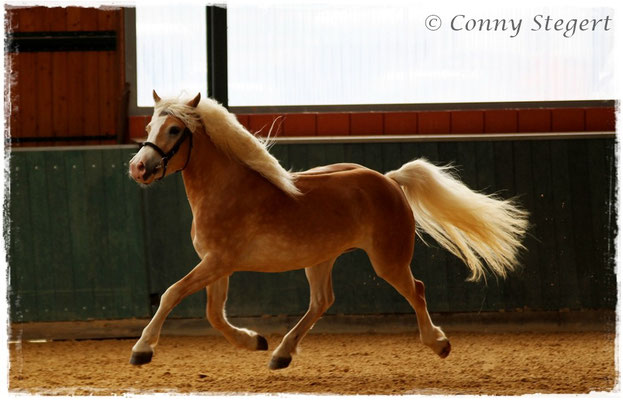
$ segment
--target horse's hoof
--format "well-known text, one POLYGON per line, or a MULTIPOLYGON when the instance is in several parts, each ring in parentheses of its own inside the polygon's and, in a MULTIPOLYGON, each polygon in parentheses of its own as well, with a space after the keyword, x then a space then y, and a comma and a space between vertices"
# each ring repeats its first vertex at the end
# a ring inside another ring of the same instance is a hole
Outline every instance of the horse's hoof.
POLYGON ((446 339, 446 343, 445 345, 438 354, 440 358, 444 359, 445 358, 449 355, 451 350, 451 346, 450 342, 446 339))
POLYGON ((130 364, 135 365, 141 365, 149 363, 151 361, 153 354, 152 352, 133 352, 130 360, 130 364))
POLYGON ((272 358, 269 364, 269 368, 272 370, 282 369, 288 367, 292 360, 292 359, 291 355, 287 357, 282 357, 272 358))
POLYGON ((257 335, 257 345, 256 350, 258 350, 263 351, 268 350, 268 343, 266 339, 262 336, 261 335, 257 335))

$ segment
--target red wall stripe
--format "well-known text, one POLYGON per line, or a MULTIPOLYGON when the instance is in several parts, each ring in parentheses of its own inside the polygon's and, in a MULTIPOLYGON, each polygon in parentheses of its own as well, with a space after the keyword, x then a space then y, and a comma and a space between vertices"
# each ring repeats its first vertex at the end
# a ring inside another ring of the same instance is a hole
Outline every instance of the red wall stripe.
POLYGON ((615 117, 615 113, 614 108, 590 108, 586 110, 586 131, 615 131, 616 127, 615 117))
POLYGON ((389 112, 385 113, 384 126, 384 134, 389 135, 401 135, 418 134, 418 112, 389 112))
POLYGON ((446 134, 450 133, 450 112, 442 111, 434 111, 432 112, 420 112, 418 116, 418 134, 446 134))
POLYGON ((250 114, 247 129, 253 134, 259 133, 260 136, 266 136, 270 132, 271 136, 283 136, 283 116, 279 114, 250 114), (270 130, 272 125, 272 131, 270 130))
POLYGON ((551 109, 523 109, 518 111, 518 132, 551 132, 551 109))
MULTIPOLYGON (((442 111, 379 112, 288 113, 284 114, 240 114, 236 117, 252 134, 262 129, 260 135, 266 135, 272 123, 276 120, 272 135, 285 136, 310 136, 385 135, 441 134, 456 133, 503 133, 556 132, 615 131, 615 109, 611 107, 597 107, 593 108, 527 109, 442 111)), ((144 129, 151 116, 131 116, 128 120, 131 138, 145 138, 144 129)))
POLYGON ((453 111, 451 114, 451 133, 484 133, 484 111, 474 111, 470 110, 468 111, 453 111))
POLYGON ((348 113, 317 113, 317 135, 322 136, 347 136, 350 132, 350 118, 348 113))
POLYGON ((551 114, 552 116, 552 132, 578 132, 585 131, 585 109, 576 108, 574 109, 553 109, 551 114))
POLYGON ((316 136, 316 113, 304 113, 302 114, 284 114, 283 132, 283 136, 316 136))
POLYGON ((367 112, 365 113, 351 113, 350 116, 350 135, 383 135, 383 113, 379 112, 367 112))
POLYGON ((517 110, 488 110, 484 112, 484 133, 514 133, 518 132, 518 114, 517 110))

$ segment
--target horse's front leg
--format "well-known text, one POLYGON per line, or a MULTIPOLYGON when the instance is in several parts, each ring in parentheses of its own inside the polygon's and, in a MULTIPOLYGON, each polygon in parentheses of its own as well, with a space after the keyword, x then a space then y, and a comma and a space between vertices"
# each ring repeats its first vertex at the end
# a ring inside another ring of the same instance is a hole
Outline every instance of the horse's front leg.
POLYGON ((225 305, 227 298, 229 276, 224 276, 211 284, 206 288, 207 294, 206 316, 213 327, 221 332, 229 342, 238 347, 253 350, 268 350, 268 345, 267 340, 262 336, 255 332, 250 330, 236 327, 230 324, 225 315, 225 305))
POLYGON ((158 341, 163 323, 170 312, 179 302, 189 295, 194 293, 214 282, 228 273, 222 267, 223 263, 219 262, 213 257, 208 255, 187 275, 167 289, 161 298, 160 304, 156 313, 150 322, 144 329, 140 338, 133 347, 130 363, 135 365, 139 365, 147 363, 151 361, 155 347, 158 341))

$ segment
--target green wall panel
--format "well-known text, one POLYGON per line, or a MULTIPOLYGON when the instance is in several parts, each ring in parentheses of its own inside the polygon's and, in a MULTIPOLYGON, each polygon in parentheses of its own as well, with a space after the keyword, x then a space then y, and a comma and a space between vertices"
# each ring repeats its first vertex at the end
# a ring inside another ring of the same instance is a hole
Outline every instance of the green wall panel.
MULTIPOLYGON (((147 263, 147 267, 149 278, 149 291, 151 296, 152 312, 156 309, 158 298, 170 285, 180 279, 198 263, 199 259, 194 251, 190 236, 190 230, 192 218, 180 173, 157 182, 148 188, 143 190, 144 203, 145 232, 147 263)), ((205 293, 201 292, 184 299, 173 311, 171 316, 175 317, 194 316, 204 315, 205 303, 205 293)))
POLYGON ((10 317, 12 321, 47 321, 145 317, 150 315, 147 287, 143 219, 135 217, 141 214, 141 190, 127 178, 126 171, 131 149, 108 149, 104 150, 40 151, 15 151, 10 158, 10 187, 8 236, 10 247, 8 252, 10 317))
MULTIPOLYGON (((127 163, 134 149, 125 147, 87 150, 16 151, 11 156, 9 215, 10 316, 13 321, 71 320, 143 317, 152 315, 163 291, 199 263, 190 239, 191 215, 180 173, 143 190, 127 177, 127 163)), ((428 246, 417 239, 412 264, 413 274, 426 284, 429 308, 433 312, 472 312, 506 310, 614 309, 617 299, 614 266, 614 237, 616 230, 614 139, 582 139, 574 140, 420 142, 386 143, 276 144, 270 149, 286 168, 296 171, 334 162, 356 162, 385 173, 415 158, 424 157, 436 163, 456 165, 461 177, 471 188, 518 199, 531 213, 531 229, 525 241, 527 250, 521 254, 522 266, 505 280, 488 277, 487 284, 467 282, 468 268, 425 235, 428 246)), ((227 312, 233 316, 303 314, 310 296, 303 270, 280 274, 236 273, 231 277, 227 312)), ((364 252, 357 250, 340 256, 333 271, 336 300, 328 314, 410 313, 409 304, 390 286, 376 276, 364 252)), ((204 317, 206 292, 202 291, 180 302, 171 317, 204 317)))

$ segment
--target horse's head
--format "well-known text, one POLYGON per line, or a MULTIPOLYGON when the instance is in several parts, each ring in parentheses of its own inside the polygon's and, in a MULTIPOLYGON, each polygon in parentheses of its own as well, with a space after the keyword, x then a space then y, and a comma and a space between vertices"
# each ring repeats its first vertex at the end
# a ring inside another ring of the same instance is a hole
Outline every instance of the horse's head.
MULTIPOLYGON (((185 168, 190 158, 192 146, 192 134, 189 128, 176 112, 171 112, 161 105, 162 100, 154 90, 153 95, 155 102, 154 113, 150 122, 146 128, 147 140, 141 144, 141 148, 130 161, 129 174, 136 182, 146 185, 185 168)), ((200 93, 185 105, 185 107, 196 108, 200 100, 200 93)))

